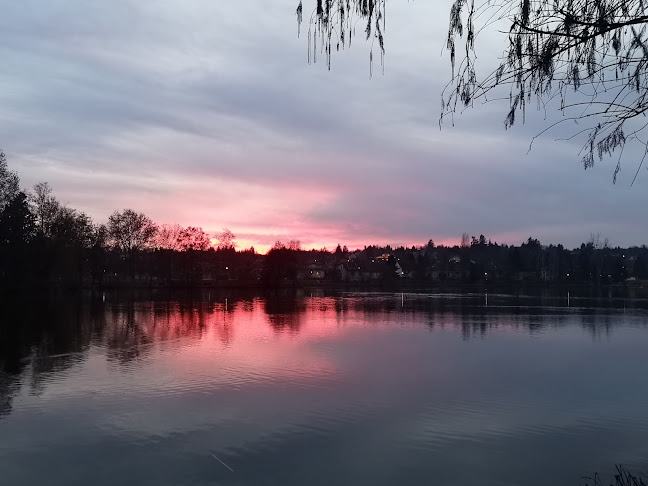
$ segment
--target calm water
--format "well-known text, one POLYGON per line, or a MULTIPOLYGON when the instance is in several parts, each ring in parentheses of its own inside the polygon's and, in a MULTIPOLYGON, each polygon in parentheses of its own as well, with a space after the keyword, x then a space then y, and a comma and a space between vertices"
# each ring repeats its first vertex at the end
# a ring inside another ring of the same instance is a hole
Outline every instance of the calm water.
POLYGON ((642 472, 648 468, 648 303, 621 298, 581 299, 561 295, 539 298, 486 295, 342 293, 331 296, 310 292, 262 297, 219 294, 70 297, 60 296, 3 299, 0 326, 0 484, 5 485, 350 485, 584 485, 582 477, 598 471, 607 475, 618 462, 642 472))

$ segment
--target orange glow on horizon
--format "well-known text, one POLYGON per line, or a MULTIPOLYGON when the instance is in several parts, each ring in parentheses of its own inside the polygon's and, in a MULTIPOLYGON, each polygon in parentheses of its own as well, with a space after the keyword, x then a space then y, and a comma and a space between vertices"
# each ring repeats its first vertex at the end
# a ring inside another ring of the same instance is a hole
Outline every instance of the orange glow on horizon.
MULTIPOLYGON (((338 244, 343 247, 346 245, 349 251, 363 250, 365 247, 372 246, 384 247, 388 245, 394 249, 403 246, 406 248, 426 246, 428 241, 411 241, 407 243, 396 243, 382 240, 367 238, 367 242, 350 244, 343 241, 336 242, 323 240, 307 243, 300 240, 301 249, 307 251, 325 249, 330 252, 334 252, 338 244)), ((270 244, 261 242, 268 239, 260 235, 263 240, 257 240, 250 238, 241 239, 237 238, 235 241, 237 251, 247 250, 252 246, 257 254, 266 254, 273 247, 275 243, 270 244)), ((432 238, 436 246, 447 246, 452 247, 460 244, 460 238, 439 240, 432 238)), ((280 241, 287 246, 289 239, 276 238, 275 241, 280 241)), ((217 245, 219 241, 213 237, 212 241, 217 245)), ((294 240, 299 240, 299 238, 294 238, 294 240)))

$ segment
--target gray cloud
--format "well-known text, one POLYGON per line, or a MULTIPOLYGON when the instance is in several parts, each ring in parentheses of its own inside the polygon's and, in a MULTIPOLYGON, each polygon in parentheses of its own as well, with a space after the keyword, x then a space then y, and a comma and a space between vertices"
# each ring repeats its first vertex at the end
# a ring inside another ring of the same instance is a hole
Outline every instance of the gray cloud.
MULTIPOLYGON (((441 56, 448 5, 389 4, 385 73, 369 79, 368 46, 359 35, 352 48, 334 55, 331 72, 323 62, 308 66, 306 34, 297 39, 294 0, 275 1, 271 7, 261 2, 164 1, 153 4, 124 0, 104 5, 71 0, 45 4, 31 0, 7 5, 0 20, 0 53, 4 61, 0 97, 1 145, 26 186, 43 179, 51 182, 59 198, 101 220, 115 209, 132 206, 161 221, 200 225, 215 231, 224 226, 257 242, 293 237, 308 241, 390 241, 408 244, 435 240, 456 240, 465 231, 515 243, 532 234, 544 241, 576 245, 598 231, 614 244, 642 244, 648 237, 638 218, 647 201, 644 176, 629 190, 639 154, 630 151, 616 186, 611 183, 614 162, 602 163, 585 173, 579 163, 575 141, 554 141, 565 132, 561 128, 536 140, 532 151, 526 154, 531 139, 557 117, 530 110, 526 124, 503 130, 507 101, 475 106, 438 129, 441 92, 450 75, 449 58, 441 56)), ((483 45, 488 55, 500 53, 504 40, 493 35, 483 45)))

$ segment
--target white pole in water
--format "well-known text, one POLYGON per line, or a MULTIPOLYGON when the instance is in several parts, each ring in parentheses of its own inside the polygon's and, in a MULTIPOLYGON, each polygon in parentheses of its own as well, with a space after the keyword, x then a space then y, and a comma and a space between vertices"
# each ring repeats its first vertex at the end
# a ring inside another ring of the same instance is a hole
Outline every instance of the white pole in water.
POLYGON ((570 307, 570 293, 568 290, 567 301, 568 307, 570 307))
POLYGON ((403 309, 404 305, 404 295, 402 292, 401 297, 401 306, 403 309))
POLYGON ((485 296, 485 306, 488 307, 488 294, 486 291, 485 296))

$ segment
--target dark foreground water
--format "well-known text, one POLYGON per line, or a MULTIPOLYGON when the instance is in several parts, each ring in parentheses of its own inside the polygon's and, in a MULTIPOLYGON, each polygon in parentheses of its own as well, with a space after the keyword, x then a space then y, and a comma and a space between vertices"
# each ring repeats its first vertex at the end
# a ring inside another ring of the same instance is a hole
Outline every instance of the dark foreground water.
POLYGON ((307 293, 239 298, 225 294, 134 296, 58 296, 3 299, 0 326, 0 485, 286 485, 577 485, 596 471, 609 475, 618 462, 638 472, 648 470, 648 315, 646 302, 615 298, 579 299, 562 295, 544 299, 498 295, 462 295, 346 293, 331 296, 307 293))

